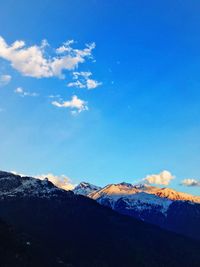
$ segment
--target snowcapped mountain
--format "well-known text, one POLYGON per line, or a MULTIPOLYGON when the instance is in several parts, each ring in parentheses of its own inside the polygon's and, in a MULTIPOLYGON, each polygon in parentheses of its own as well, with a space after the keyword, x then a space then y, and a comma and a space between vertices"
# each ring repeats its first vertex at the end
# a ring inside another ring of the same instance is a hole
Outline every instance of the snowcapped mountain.
POLYGON ((119 210, 123 213, 121 209, 125 210, 130 212, 132 210, 136 211, 140 214, 139 218, 143 219, 142 215, 142 211, 148 211, 154 209, 154 212, 166 213, 168 209, 172 202, 172 200, 167 198, 163 198, 156 193, 161 189, 146 184, 140 185, 134 185, 122 182, 118 184, 111 184, 96 192, 92 193, 88 196, 94 199, 98 202, 103 205, 108 206, 115 210, 119 211, 119 210))
POLYGON ((188 201, 196 203, 200 203, 200 197, 196 196, 194 196, 184 193, 175 191, 175 190, 167 188, 161 188, 153 186, 146 184, 133 185, 128 183, 124 183, 114 184, 110 184, 99 190, 94 192, 94 191, 89 194, 89 198, 90 197, 96 200, 97 200, 103 197, 110 197, 116 200, 120 198, 125 198, 135 199, 139 198, 133 195, 143 196, 141 198, 147 194, 151 194, 156 198, 154 199, 161 198, 160 202, 161 201, 169 200, 176 201, 188 201), (139 193, 143 193, 142 195, 139 193))
MULTIPOLYGON (((57 188, 52 183, 47 180, 41 180, 30 177, 23 177, 5 172, 0 172, 0 265, 9 267, 18 266, 43 267, 58 266, 107 266, 111 267, 126 266, 150 267, 161 266, 165 267, 184 266, 189 266, 198 267, 200 259, 198 241, 171 233, 147 223, 122 215, 100 205, 90 198, 57 188)), ((91 188, 95 190, 97 188, 85 184, 81 186, 91 188)), ((121 187, 128 188, 128 183, 125 187, 122 183, 121 187)))
POLYGON ((195 203, 200 203, 200 198, 176 191, 172 189, 166 188, 160 188, 152 186, 145 184, 134 185, 122 182, 124 183, 112 184, 105 187, 100 190, 91 193, 88 196, 94 199, 98 202, 103 205, 108 206, 115 210, 119 211, 126 214, 131 214, 143 220, 147 219, 146 218, 146 212, 150 212, 166 216, 168 210, 173 201, 189 201, 195 203))
POLYGON ((22 197, 22 196, 46 198, 50 197, 54 197, 66 191, 56 187, 46 178, 47 179, 42 180, 31 177, 27 177, 13 174, 8 172, 4 172, 0 171, 0 199, 7 197, 7 198, 16 197, 22 197))
POLYGON ((194 196, 186 193, 180 192, 178 192, 172 189, 166 188, 162 188, 158 190, 157 189, 156 195, 162 198, 166 198, 170 199, 174 201, 189 201, 195 203, 200 203, 200 197, 198 196, 194 196))
POLYGON ((200 238, 200 232, 199 228, 200 218, 200 197, 194 196, 167 188, 161 188, 145 184, 132 185, 132 184, 123 182, 118 184, 110 184, 98 190, 94 190, 90 193, 85 195, 95 200, 100 204, 108 207, 122 214, 128 215, 147 222, 158 225, 162 227, 179 233, 186 234, 190 236, 200 238), (188 225, 193 225, 193 228, 188 229, 188 225))
POLYGON ((121 202, 123 205, 128 210, 132 209, 141 211, 142 210, 148 210, 152 207, 158 211, 163 213, 166 213, 170 205, 175 201, 185 201, 193 203, 200 203, 200 197, 194 196, 184 193, 175 191, 175 190, 167 188, 161 188, 144 184, 133 185, 129 183, 122 182, 118 184, 110 184, 102 188, 97 187, 93 185, 86 183, 81 183, 74 189, 74 193, 84 195, 89 197, 95 200, 101 204, 108 206, 115 210, 121 202))
POLYGON ((132 185, 128 183, 111 184, 102 188, 83 182, 72 191, 68 191, 58 188, 46 179, 42 180, 30 177, 25 177, 6 172, 0 172, 0 202, 11 200, 15 201, 19 201, 19 199, 26 199, 26 203, 29 200, 35 199, 39 201, 47 200, 51 201, 58 200, 68 200, 76 202, 76 199, 83 198, 89 201, 95 200, 96 201, 103 206, 107 206, 119 213, 127 215, 149 223, 157 225, 163 228, 195 238, 200 239, 200 230, 199 226, 200 222, 200 198, 187 194, 176 191, 172 189, 154 187, 147 184, 132 185), (88 196, 90 198, 86 198, 80 195, 88 196))
POLYGON ((95 192, 101 189, 101 187, 96 186, 86 182, 81 182, 80 184, 73 189, 73 192, 76 194, 87 196, 90 194, 95 192))

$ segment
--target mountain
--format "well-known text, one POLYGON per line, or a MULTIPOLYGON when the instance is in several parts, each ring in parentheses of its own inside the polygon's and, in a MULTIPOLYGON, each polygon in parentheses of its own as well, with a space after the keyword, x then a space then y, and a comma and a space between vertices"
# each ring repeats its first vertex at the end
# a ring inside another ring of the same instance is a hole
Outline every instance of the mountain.
POLYGON ((102 205, 106 206, 122 214, 128 215, 136 218, 159 226, 166 229, 189 236, 195 238, 200 239, 200 230, 199 226, 200 220, 200 197, 194 196, 167 188, 160 188, 146 184, 133 185, 128 183, 123 182, 118 184, 111 184, 85 195, 95 200, 102 205))
POLYGON ((56 187, 47 180, 43 181, 29 177, 23 177, 5 172, 0 172, 0 217, 4 222, 0 227, 0 266, 5 267, 31 267, 35 266, 40 267, 55 267, 59 266, 82 267, 116 267, 121 266, 154 267, 158 266, 167 267, 194 267, 199 266, 200 258, 199 252, 200 246, 200 242, 180 235, 163 230, 157 227, 118 213, 97 203, 92 199, 81 195, 77 195, 70 191, 65 191, 56 187))
POLYGON ((97 186, 94 185, 86 182, 81 182, 80 184, 76 186, 73 190, 74 193, 76 194, 88 196, 90 193, 95 192, 101 189, 101 187, 97 186))
POLYGON ((180 192, 178 192, 172 189, 168 188, 160 188, 146 184, 133 185, 128 183, 123 182, 123 183, 116 184, 112 184, 108 185, 101 189, 95 192, 91 192, 88 196, 92 197, 94 199, 98 199, 102 196, 111 196, 117 198, 119 198, 125 196, 129 196, 134 195, 140 193, 145 193, 150 194, 166 199, 176 201, 176 200, 181 201, 189 201, 195 203, 200 203, 200 197, 196 196, 192 196, 192 195, 180 192))
POLYGON ((34 177, 28 177, 12 174, 14 173, 4 172, 0 171, 0 199, 8 198, 12 198, 17 196, 22 197, 28 196, 29 197, 37 197, 44 198, 53 197, 66 191, 60 189, 55 186, 50 182, 49 182, 47 178, 43 180, 32 178, 34 177))

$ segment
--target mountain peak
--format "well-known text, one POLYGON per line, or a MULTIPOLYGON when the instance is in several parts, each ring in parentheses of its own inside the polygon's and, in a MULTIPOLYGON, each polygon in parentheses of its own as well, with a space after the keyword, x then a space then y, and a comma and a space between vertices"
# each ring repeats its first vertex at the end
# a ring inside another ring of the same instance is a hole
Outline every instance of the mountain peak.
POLYGON ((83 181, 81 182, 80 182, 78 186, 81 187, 88 187, 93 185, 87 182, 83 181))
POLYGON ((123 183, 114 184, 110 184, 99 190, 97 190, 91 194, 89 196, 94 199, 97 199, 103 196, 106 196, 115 197, 115 199, 123 197, 130 197, 133 195, 144 192, 144 193, 151 194, 162 199, 168 199, 174 201, 188 201, 198 203, 200 203, 200 197, 191 195, 186 193, 179 192, 173 189, 167 188, 166 187, 162 188, 143 183, 134 185, 130 184, 131 183, 121 182, 123 183))
POLYGON ((91 184, 87 182, 83 182, 79 183, 74 189, 73 192, 76 194, 83 195, 87 196, 93 192, 95 192, 101 189, 101 187, 91 184))
POLYGON ((4 197, 8 197, 25 196, 31 197, 35 196, 40 197, 50 197, 54 196, 59 193, 63 192, 64 190, 58 188, 52 183, 47 179, 42 180, 35 178, 26 176, 22 176, 7 172, 0 171, 0 198, 4 197))
POLYGON ((186 193, 176 191, 176 190, 168 188, 159 188, 161 189, 157 190, 156 195, 162 198, 168 198, 168 199, 176 201, 176 200, 183 201, 188 201, 198 203, 200 203, 200 197, 191 195, 186 193))
POLYGON ((121 183, 115 185, 130 187, 134 186, 133 185, 129 183, 125 182, 121 182, 121 183))

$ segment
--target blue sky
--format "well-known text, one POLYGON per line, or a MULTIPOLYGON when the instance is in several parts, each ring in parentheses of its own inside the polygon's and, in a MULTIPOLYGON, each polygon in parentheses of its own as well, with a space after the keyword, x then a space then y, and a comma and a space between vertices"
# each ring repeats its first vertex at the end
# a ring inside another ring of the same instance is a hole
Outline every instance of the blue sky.
POLYGON ((1 0, 0 5, 0 80, 0 168, 4 170, 12 170, 33 175, 37 174, 52 173, 58 175, 64 174, 72 179, 74 183, 84 180, 100 185, 125 181, 134 183, 150 174, 158 174, 165 170, 169 171, 175 178, 171 180, 170 187, 194 194, 200 194, 200 187, 179 185, 183 179, 194 179, 199 186, 200 172, 200 34, 200 5, 199 1, 138 1, 121 1, 69 0, 49 1, 1 0), (31 47, 36 49, 27 52, 31 55, 25 59, 22 52, 31 47), (60 68, 56 65, 60 59, 66 59, 60 68), (42 53, 42 58, 38 58, 38 53, 42 53), (74 43, 65 43, 74 39, 74 43))

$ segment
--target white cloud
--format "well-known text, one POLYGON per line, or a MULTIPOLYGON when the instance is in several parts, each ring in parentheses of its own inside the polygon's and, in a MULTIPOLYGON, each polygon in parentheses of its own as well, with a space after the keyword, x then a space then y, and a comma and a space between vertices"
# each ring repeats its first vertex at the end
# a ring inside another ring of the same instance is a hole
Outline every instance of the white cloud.
POLYGON ((92 58, 92 51, 95 47, 95 43, 90 44, 86 44, 85 49, 75 49, 70 46, 74 43, 72 40, 65 43, 60 47, 56 48, 56 55, 53 56, 48 54, 45 51, 45 47, 49 45, 47 41, 43 40, 40 46, 36 45, 28 46, 27 47, 24 41, 20 40, 15 41, 12 45, 8 45, 4 39, 0 35, 0 57, 10 62, 12 67, 25 76, 33 77, 38 78, 47 77, 51 77, 55 76, 60 78, 64 77, 63 71, 67 70, 68 71, 74 70, 80 63, 84 63, 86 58, 92 58))
POLYGON ((145 181, 151 184, 168 185, 171 181, 171 180, 175 178, 169 171, 164 170, 164 171, 160 172, 162 173, 149 175, 145 178, 144 179, 145 181))
POLYGON ((4 86, 8 84, 11 80, 12 79, 11 75, 1 75, 0 78, 0 86, 4 86))
POLYGON ((78 80, 77 81, 68 83, 68 85, 66 86, 71 87, 83 88, 87 88, 85 87, 87 86, 78 80))
POLYGON ((200 180, 188 178, 189 179, 184 179, 181 183, 182 185, 187 186, 200 186, 200 180))
POLYGON ((87 86, 87 88, 90 89, 94 89, 102 84, 102 83, 92 79, 88 79, 86 80, 87 86))
POLYGON ((20 87, 19 87, 15 89, 15 93, 22 94, 23 93, 23 89, 20 87))
POLYGON ((57 101, 53 101, 52 104, 53 105, 60 108, 69 108, 73 110, 73 111, 77 111, 79 113, 83 111, 88 110, 87 102, 78 98, 75 94, 70 101, 63 101, 61 102, 57 101))
POLYGON ((38 96, 38 94, 34 92, 33 93, 25 91, 24 90, 22 87, 18 87, 13 91, 17 94, 19 94, 19 95, 24 97, 25 96, 29 96, 34 97, 38 96))
POLYGON ((63 45, 56 49, 56 53, 61 54, 65 52, 67 52, 71 51, 72 48, 71 47, 72 44, 74 44, 74 40, 68 40, 68 41, 63 44, 63 45))
POLYGON ((68 87, 76 87, 81 88, 94 89, 101 85, 102 85, 102 83, 90 78, 92 74, 91 72, 73 72, 73 78, 75 81, 67 84, 68 87))
POLYGON ((85 72, 81 71, 83 72, 73 72, 73 78, 76 79, 77 79, 81 76, 86 79, 92 75, 92 73, 88 71, 89 72, 85 72))
POLYGON ((71 179, 68 177, 64 175, 57 176, 51 173, 46 174, 38 175, 35 177, 40 179, 43 180, 46 178, 50 181, 56 186, 65 190, 71 190, 76 186, 71 183, 71 179))

